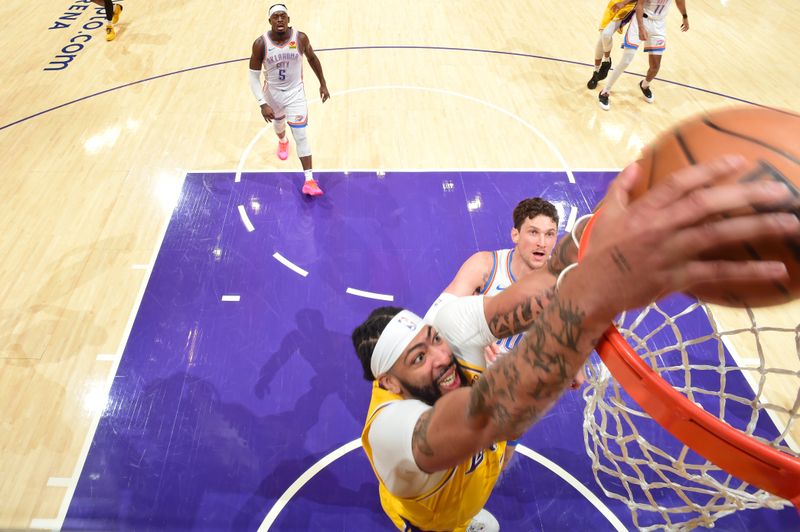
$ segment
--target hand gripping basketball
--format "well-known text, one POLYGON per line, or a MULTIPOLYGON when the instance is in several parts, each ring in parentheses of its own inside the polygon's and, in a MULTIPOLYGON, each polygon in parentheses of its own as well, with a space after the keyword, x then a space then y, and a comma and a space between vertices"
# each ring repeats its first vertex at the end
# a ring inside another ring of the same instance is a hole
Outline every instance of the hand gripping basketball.
POLYGON ((771 181, 732 182, 727 178, 740 172, 745 162, 740 156, 726 156, 710 162, 677 170, 634 200, 631 194, 644 177, 638 162, 625 169, 613 182, 598 212, 582 238, 580 267, 592 277, 594 296, 605 300, 611 314, 646 305, 671 292, 684 291, 691 292, 695 286, 720 287, 737 282, 760 283, 786 283, 788 278, 785 265, 777 261, 733 260, 708 256, 709 252, 748 241, 768 238, 797 239, 800 232, 800 221, 791 213, 780 212, 793 195, 784 184, 771 181), (748 208, 755 214, 724 217, 748 208))
MULTIPOLYGON (((789 112, 752 106, 738 106, 695 116, 662 133, 657 139, 644 149, 639 163, 645 179, 639 180, 632 191, 632 197, 638 197, 679 170, 693 164, 708 162, 727 154, 741 155, 745 161, 737 170, 719 178, 720 182, 772 181, 782 183, 792 191, 791 201, 779 208, 800 216, 800 116, 789 112)), ((800 239, 770 235, 764 238, 740 239, 725 246, 716 246, 703 252, 704 259, 749 261, 753 260, 782 261, 786 266, 790 275, 780 282, 731 279, 720 282, 713 280, 691 286, 691 294, 705 301, 731 306, 758 306, 785 303, 800 296, 800 239)), ((748 204, 739 209, 730 208, 715 214, 716 218, 746 216, 759 212, 762 206, 748 204)))

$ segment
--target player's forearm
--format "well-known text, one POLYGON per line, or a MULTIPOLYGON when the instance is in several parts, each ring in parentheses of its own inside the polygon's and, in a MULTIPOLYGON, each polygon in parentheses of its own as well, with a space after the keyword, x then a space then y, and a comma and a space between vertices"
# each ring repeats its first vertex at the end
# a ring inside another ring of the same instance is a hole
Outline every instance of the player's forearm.
POLYGON ((685 0, 676 0, 676 4, 683 18, 687 18, 688 16, 686 8, 685 0))
MULTIPOLYGON (((568 275, 559 291, 544 308, 539 318, 535 320, 517 347, 496 362, 471 389, 468 419, 488 418, 497 439, 516 438, 547 411, 570 383, 594 347, 597 341, 614 317, 613 305, 608 305, 592 293, 593 288, 585 273, 577 269, 568 275)), ((522 314, 525 309, 524 305, 519 310, 522 314)))
POLYGON ((319 60, 316 56, 314 56, 310 58, 309 57, 308 62, 319 81, 321 86, 325 86, 326 84, 321 64, 319 60))
MULTIPOLYGON (((422 414, 416 424, 412 441, 415 459, 420 468, 428 472, 440 471, 454 466, 495 442, 516 438, 547 410, 571 381, 595 343, 590 339, 598 337, 609 323, 592 311, 586 311, 584 303, 579 307, 575 304, 582 289, 581 276, 576 275, 574 279, 569 276, 564 291, 557 296, 551 291, 548 295, 552 300, 532 323, 528 332, 517 348, 497 361, 472 388, 462 388, 440 398, 432 409, 422 414)), ((516 310, 519 316, 528 313, 528 304, 522 302, 516 310)), ((592 302, 584 294, 582 299, 592 302)))
POLYGON ((637 2, 635 8, 635 15, 639 24, 640 29, 641 28, 643 23, 643 14, 644 16, 643 7, 643 2, 637 2))
POLYGON ((484 312, 490 332, 497 338, 505 338, 528 330, 539 317, 546 306, 550 304, 555 295, 555 287, 550 279, 546 279, 539 276, 526 276, 521 279, 499 294, 490 298, 484 299, 484 312))
MULTIPOLYGON (((534 322, 554 297, 554 287, 551 278, 540 276, 526 276, 499 294, 484 301, 484 311, 490 332, 497 338, 504 338, 527 330, 534 322)), ((552 275, 557 276, 568 266, 577 261, 578 250, 571 233, 564 236, 554 249, 548 262, 548 269, 552 275)), ((576 239, 579 243, 588 219, 583 219, 578 222, 573 230, 576 239)))

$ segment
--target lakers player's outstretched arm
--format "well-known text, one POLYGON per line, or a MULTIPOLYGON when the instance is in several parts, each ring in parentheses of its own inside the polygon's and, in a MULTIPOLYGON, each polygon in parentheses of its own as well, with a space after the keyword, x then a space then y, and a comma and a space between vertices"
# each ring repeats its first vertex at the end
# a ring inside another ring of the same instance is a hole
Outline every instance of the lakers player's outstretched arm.
MULTIPOLYGON (((635 165, 619 175, 606 195, 604 213, 596 223, 591 247, 579 266, 565 276, 563 283, 529 328, 524 341, 492 366, 474 386, 446 394, 418 419, 411 442, 415 460, 422 470, 432 472, 450 468, 494 442, 518 437, 550 408, 585 361, 601 334, 619 311, 644 305, 666 294, 707 280, 732 279, 773 280, 786 278, 785 266, 768 262, 723 262, 702 260, 701 254, 715 244, 732 243, 767 236, 800 235, 800 222, 792 215, 764 213, 748 217, 721 219, 715 215, 751 205, 779 204, 789 199, 789 190, 768 189, 758 184, 715 185, 715 179, 739 167, 738 159, 726 159, 681 170, 629 205, 628 193, 639 174, 635 165)), ((537 301, 529 299, 508 310, 507 320, 531 313, 537 301)))

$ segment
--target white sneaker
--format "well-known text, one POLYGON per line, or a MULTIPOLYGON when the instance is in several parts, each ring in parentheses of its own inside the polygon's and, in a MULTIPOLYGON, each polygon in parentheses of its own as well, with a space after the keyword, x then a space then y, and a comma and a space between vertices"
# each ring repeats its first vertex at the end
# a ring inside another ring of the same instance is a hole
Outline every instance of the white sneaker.
POLYGON ((479 513, 474 517, 467 528, 467 532, 499 532, 500 528, 499 522, 497 520, 493 515, 484 509, 481 509, 479 513))

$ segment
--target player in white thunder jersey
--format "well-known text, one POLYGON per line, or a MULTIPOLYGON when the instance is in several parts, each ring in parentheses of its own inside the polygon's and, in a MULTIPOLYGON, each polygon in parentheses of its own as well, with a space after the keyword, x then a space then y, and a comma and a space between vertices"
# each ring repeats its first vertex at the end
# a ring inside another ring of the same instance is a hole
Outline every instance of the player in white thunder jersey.
MULTIPOLYGON (((622 46, 624 52, 620 61, 609 78, 607 84, 598 96, 598 103, 603 110, 610 110, 609 96, 612 86, 633 60, 636 51, 643 42, 645 51, 649 57, 649 67, 645 80, 639 82, 639 87, 646 101, 652 103, 654 98, 650 85, 660 69, 661 59, 666 47, 666 15, 673 0, 638 0, 635 9, 635 15, 627 29, 622 46)), ((674 0, 683 18, 681 30, 685 32, 689 30, 689 24, 685 0, 674 0)))
POLYGON ((308 196, 322 195, 323 191, 313 176, 311 150, 307 135, 308 110, 303 81, 302 59, 304 55, 320 83, 319 93, 323 104, 330 96, 320 62, 311 45, 307 35, 290 27, 288 11, 284 4, 275 4, 269 8, 269 21, 271 29, 254 41, 249 64, 250 71, 249 75, 250 87, 260 106, 262 116, 267 122, 271 122, 278 137, 278 157, 282 160, 288 159, 288 139, 285 134, 286 124, 291 128, 305 177, 301 191, 308 196), (263 68, 265 83, 261 85, 261 72, 263 68))
MULTIPOLYGON (((532 320, 547 303, 548 295, 556 285, 556 276, 577 260, 577 247, 572 236, 565 236, 555 246, 555 236, 558 225, 558 214, 554 205, 539 198, 529 198, 519 203, 514 211, 515 229, 511 231, 516 248, 491 252, 478 252, 465 262, 453 280, 425 314, 425 321, 433 325, 452 348, 462 371, 470 382, 477 380, 499 351, 508 352, 519 344, 528 321, 532 320), (500 296, 512 285, 522 285, 518 291, 530 294, 542 294, 529 300, 528 310, 510 322, 503 320, 508 310, 500 296), (521 259, 527 255, 531 256, 530 264, 521 259), (495 351, 489 351, 486 346, 492 346, 495 351)), ((574 224, 573 232, 579 239, 586 222, 586 216, 574 224)), ((579 388, 585 378, 581 370, 572 385, 573 389, 579 388)))
MULTIPOLYGON (((515 248, 492 251, 481 251, 474 254, 462 265, 454 278, 425 315, 432 322, 437 311, 442 305, 457 297, 478 295, 493 296, 501 292, 520 278, 532 276, 538 279, 543 290, 555 284, 556 276, 548 268, 548 260, 556 243, 559 217, 556 207, 551 203, 541 198, 528 198, 519 202, 513 212, 513 227, 510 234, 515 248)), ((499 353, 507 352, 519 342, 521 334, 499 339, 484 334, 475 338, 475 348, 484 341, 496 343, 499 353)), ((461 324, 472 332, 476 323, 480 323, 480 319, 471 319, 461 324)), ((464 355, 468 358, 474 356, 482 357, 484 343, 476 353, 464 355)))

